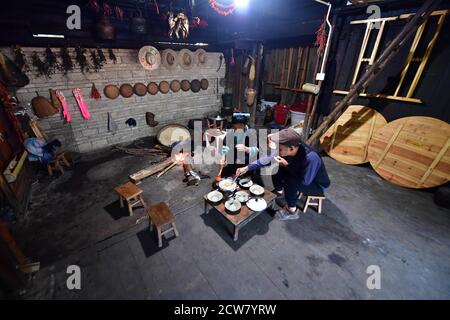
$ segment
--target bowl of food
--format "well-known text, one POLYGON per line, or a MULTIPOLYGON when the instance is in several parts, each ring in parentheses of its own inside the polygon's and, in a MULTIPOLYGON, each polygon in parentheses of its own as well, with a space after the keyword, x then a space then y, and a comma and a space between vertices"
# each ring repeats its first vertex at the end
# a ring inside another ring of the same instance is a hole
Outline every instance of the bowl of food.
POLYGON ((230 199, 225 202, 225 208, 227 212, 227 213, 232 214, 234 215, 239 213, 241 209, 242 205, 241 204, 238 200, 234 199, 230 199))
POLYGON ((264 188, 262 186, 255 184, 251 186, 249 190, 250 190, 251 194, 255 196, 262 196, 264 193, 264 188))
POLYGON ((253 181, 249 178, 243 178, 239 180, 239 186, 244 189, 248 189, 253 185, 253 181))
POLYGON ((212 191, 207 194, 207 198, 210 203, 214 205, 216 205, 220 203, 223 199, 223 194, 220 192, 216 190, 212 191))
POLYGON ((219 187, 221 191, 226 192, 233 192, 236 190, 237 186, 236 182, 234 180, 227 178, 229 179, 224 179, 219 182, 219 187))
POLYGON ((240 202, 240 203, 244 203, 248 201, 249 197, 248 193, 244 191, 238 191, 237 193, 236 191, 234 198, 240 202))

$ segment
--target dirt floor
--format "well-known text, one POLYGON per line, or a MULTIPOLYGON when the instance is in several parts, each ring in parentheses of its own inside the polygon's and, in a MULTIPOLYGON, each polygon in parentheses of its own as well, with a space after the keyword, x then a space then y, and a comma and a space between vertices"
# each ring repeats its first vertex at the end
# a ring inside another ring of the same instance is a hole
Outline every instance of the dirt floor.
MULTIPOLYGON (((166 202, 175 214, 180 237, 165 239, 161 250, 157 247, 155 234, 148 230, 148 222, 142 208, 136 210, 131 218, 120 206, 114 188, 127 180, 128 175, 147 166, 152 160, 107 150, 99 153, 83 155, 65 175, 56 177, 39 176, 26 216, 15 225, 13 232, 25 252, 32 260, 41 262, 41 269, 30 283, 23 298, 30 299, 254 299, 425 299, 449 299, 450 293, 450 211, 434 205, 431 192, 405 189, 383 180, 368 166, 346 166, 328 158, 324 159, 332 181, 321 216, 311 209, 298 220, 286 222, 276 221, 269 212, 265 212, 242 229, 237 243, 232 240, 229 227, 216 212, 204 213, 202 195, 210 190, 212 179, 202 181, 199 186, 185 186, 181 167, 176 167, 160 178, 152 177, 145 179, 141 185, 147 203, 166 202), (82 290, 67 290, 67 265, 79 265, 82 273, 82 290), (370 265, 379 265, 381 272, 381 290, 369 290, 366 285, 370 265)), ((213 166, 202 170, 213 177, 217 168, 213 166)), ((270 179, 264 178, 270 190, 270 179)))

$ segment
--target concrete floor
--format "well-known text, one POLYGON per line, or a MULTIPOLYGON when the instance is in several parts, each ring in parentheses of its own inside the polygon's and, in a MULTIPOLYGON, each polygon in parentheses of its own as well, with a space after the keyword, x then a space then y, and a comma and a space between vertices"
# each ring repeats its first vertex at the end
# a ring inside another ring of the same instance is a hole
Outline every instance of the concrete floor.
MULTIPOLYGON (((146 166, 150 160, 112 152, 85 155, 72 170, 58 178, 43 177, 35 188, 26 219, 16 226, 14 233, 27 255, 41 262, 42 268, 30 284, 24 299, 33 299, 450 299, 450 211, 434 205, 431 192, 404 189, 381 179, 370 167, 342 165, 329 158, 324 159, 332 181, 321 216, 310 210, 297 221, 281 222, 273 219, 269 213, 264 213, 241 230, 239 242, 233 242, 223 219, 215 213, 204 215, 201 196, 209 190, 211 181, 203 181, 200 186, 188 187, 181 183, 182 175, 181 168, 175 168, 160 179, 148 178, 142 184, 146 201, 150 203, 166 201, 176 215, 180 237, 165 240, 161 249, 157 248, 154 234, 147 229, 148 224, 142 209, 136 210, 133 217, 129 217, 121 210, 112 188, 127 180, 127 175, 146 166), (81 290, 68 290, 66 286, 67 267, 73 263, 81 267, 81 290), (378 265, 381 269, 381 290, 368 290, 366 268, 371 265, 378 265)), ((213 176, 216 169, 208 173, 213 176)))

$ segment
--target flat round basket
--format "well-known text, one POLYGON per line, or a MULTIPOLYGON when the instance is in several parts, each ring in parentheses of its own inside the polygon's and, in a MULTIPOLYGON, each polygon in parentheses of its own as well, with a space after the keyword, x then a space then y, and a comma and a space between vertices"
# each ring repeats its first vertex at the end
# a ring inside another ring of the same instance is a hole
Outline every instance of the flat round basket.
POLYGON ((207 79, 201 79, 200 83, 202 91, 203 90, 207 90, 209 86, 209 83, 207 79))
POLYGON ((181 83, 181 89, 184 91, 189 91, 191 87, 190 81, 186 80, 182 80, 181 83))
POLYGON ((163 81, 159 83, 159 89, 161 93, 165 94, 169 92, 170 88, 170 86, 168 82, 167 81, 163 81))
POLYGON ((152 95, 154 95, 158 93, 159 89, 158 84, 154 82, 150 82, 147 86, 147 91, 152 95))
POLYGON ((147 93, 147 86, 145 84, 141 83, 136 83, 133 88, 134 93, 139 96, 145 96, 147 93))
POLYGON ((170 90, 171 88, 172 92, 176 92, 180 91, 181 87, 181 85, 179 81, 177 80, 173 80, 172 82, 171 80, 170 86, 170 90))
POLYGON ((191 83, 191 90, 196 93, 200 91, 201 85, 199 80, 192 80, 191 83))
POLYGON ((328 130, 324 133, 320 139, 321 145, 328 155, 341 163, 350 164, 362 164, 368 161, 367 156, 369 143, 374 133, 379 129, 388 123, 383 116, 373 109, 365 106, 357 105, 353 105, 348 107, 345 111, 328 130))
POLYGON ((157 136, 157 140, 163 145, 169 147, 173 145, 173 144, 177 142, 189 140, 191 137, 189 130, 184 126, 177 124, 170 124, 165 126, 158 132, 157 136))
POLYGON ((118 86, 110 84, 104 87, 104 95, 110 99, 116 99, 120 94, 120 92, 118 86))
POLYGON ((368 158, 375 171, 386 180, 398 185, 411 188, 429 188, 441 185, 450 180, 450 125, 443 121, 429 117, 414 116, 398 119, 389 123, 375 132, 369 145, 368 158))
POLYGON ((120 87, 120 93, 122 96, 123 97, 128 98, 132 96, 133 94, 133 86, 132 88, 131 84, 122 84, 120 87))

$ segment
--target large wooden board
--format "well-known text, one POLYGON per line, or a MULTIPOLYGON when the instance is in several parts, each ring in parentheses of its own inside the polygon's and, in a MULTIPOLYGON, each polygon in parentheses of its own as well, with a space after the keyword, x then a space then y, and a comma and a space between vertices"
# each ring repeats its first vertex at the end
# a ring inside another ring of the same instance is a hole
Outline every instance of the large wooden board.
POLYGON ((393 121, 377 131, 373 136, 370 143, 368 153, 368 157, 371 164, 377 173, 387 180, 398 185, 411 188, 428 188, 438 186, 443 184, 450 180, 450 125, 443 121, 428 117, 422 117, 416 116, 412 117, 403 118, 393 121))
POLYGON ((346 110, 326 132, 322 136, 320 140, 322 147, 331 157, 340 162, 347 164, 362 164, 368 161, 367 156, 369 143, 372 136, 375 131, 382 127, 387 123, 383 116, 372 108, 359 105, 351 105, 346 110))

